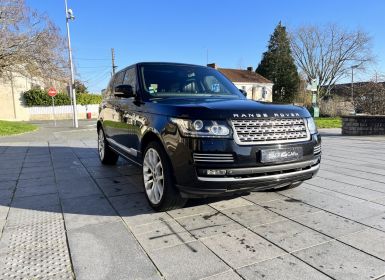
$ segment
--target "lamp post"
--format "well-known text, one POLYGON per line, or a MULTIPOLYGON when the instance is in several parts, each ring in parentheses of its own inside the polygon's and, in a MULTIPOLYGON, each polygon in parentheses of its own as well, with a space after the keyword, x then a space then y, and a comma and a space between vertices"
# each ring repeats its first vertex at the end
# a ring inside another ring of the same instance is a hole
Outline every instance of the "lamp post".
POLYGON ((68 9, 67 2, 67 0, 64 0, 65 2, 66 24, 67 32, 68 49, 69 55, 69 63, 71 75, 71 78, 69 86, 70 96, 72 100, 73 112, 73 126, 78 129, 78 124, 76 104, 76 93, 74 89, 74 74, 72 57, 72 53, 70 37, 69 21, 75 19, 75 18, 71 9, 68 9))
POLYGON ((358 68, 361 65, 352 65, 351 68, 351 96, 353 108, 353 113, 355 116, 356 112, 356 111, 354 99, 354 69, 358 68))

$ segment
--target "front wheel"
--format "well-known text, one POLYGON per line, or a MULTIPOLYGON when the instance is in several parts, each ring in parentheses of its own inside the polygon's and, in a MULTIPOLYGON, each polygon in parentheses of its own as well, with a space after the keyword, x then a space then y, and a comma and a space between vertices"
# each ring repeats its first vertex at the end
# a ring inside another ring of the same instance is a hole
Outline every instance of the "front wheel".
POLYGON ((155 211, 165 211, 177 208, 183 207, 188 199, 182 198, 179 192, 175 187, 173 183, 172 169, 166 153, 161 145, 156 142, 151 142, 145 149, 143 161, 143 182, 146 196, 149 203, 155 211))
POLYGON ((103 164, 109 165, 113 165, 117 163, 119 157, 120 156, 116 153, 108 146, 103 129, 101 127, 98 132, 98 152, 100 160, 103 164))

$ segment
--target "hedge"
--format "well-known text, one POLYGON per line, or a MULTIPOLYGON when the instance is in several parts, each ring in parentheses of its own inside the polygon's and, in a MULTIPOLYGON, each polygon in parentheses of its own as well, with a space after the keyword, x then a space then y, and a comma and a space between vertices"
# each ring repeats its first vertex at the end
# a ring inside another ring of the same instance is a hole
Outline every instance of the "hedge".
MULTIPOLYGON (((48 95, 46 90, 38 89, 32 89, 24 93, 25 102, 28 107, 37 106, 52 106, 52 98, 48 95)), ((82 93, 76 95, 77 104, 83 105, 92 104, 97 104, 101 103, 102 99, 102 95, 90 94, 86 93, 82 93)), ((71 101, 68 95, 64 93, 58 93, 55 97, 55 105, 70 105, 71 101)))

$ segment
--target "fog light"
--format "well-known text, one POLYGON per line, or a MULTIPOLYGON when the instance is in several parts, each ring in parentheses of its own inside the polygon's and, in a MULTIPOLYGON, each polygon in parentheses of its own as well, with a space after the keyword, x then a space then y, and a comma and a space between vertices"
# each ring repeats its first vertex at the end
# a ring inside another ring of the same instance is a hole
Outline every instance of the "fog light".
POLYGON ((226 170, 207 170, 206 173, 207 171, 207 175, 217 176, 220 175, 224 175, 226 174, 226 170))
POLYGON ((319 158, 315 158, 317 159, 313 159, 311 163, 311 165, 315 165, 319 163, 319 158))

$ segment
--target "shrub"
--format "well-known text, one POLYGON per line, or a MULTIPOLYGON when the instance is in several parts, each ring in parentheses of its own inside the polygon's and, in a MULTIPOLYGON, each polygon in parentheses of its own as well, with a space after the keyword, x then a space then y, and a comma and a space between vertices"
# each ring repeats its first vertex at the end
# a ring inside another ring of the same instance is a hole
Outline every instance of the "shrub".
POLYGON ((100 95, 84 93, 81 93, 76 95, 77 104, 85 105, 90 104, 100 104, 102 100, 102 96, 100 95))
MULTIPOLYGON (((48 95, 46 90, 38 89, 32 89, 24 93, 25 102, 28 107, 37 106, 52 106, 52 98, 48 95)), ((99 104, 102 99, 101 95, 83 93, 81 94, 77 94, 77 104, 83 105, 92 104, 99 104)), ((54 101, 56 106, 65 105, 70 105, 71 101, 68 95, 64 93, 58 93, 55 97, 54 101)))

